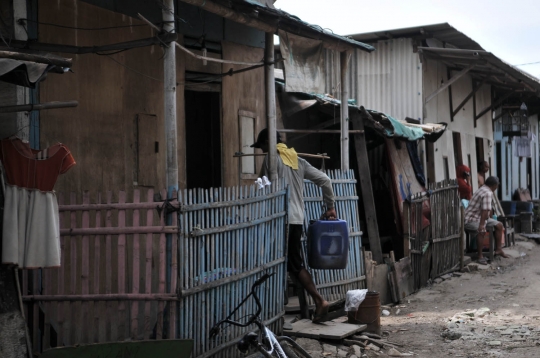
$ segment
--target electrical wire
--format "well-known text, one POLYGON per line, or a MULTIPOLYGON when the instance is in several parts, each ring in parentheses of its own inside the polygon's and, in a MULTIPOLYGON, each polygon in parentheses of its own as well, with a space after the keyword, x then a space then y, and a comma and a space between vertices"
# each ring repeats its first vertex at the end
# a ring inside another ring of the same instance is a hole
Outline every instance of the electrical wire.
POLYGON ((125 25, 117 26, 104 27, 94 28, 74 27, 72 26, 62 25, 51 23, 37 21, 24 18, 17 19, 17 23, 26 21, 27 22, 32 22, 37 24, 42 25, 57 27, 67 29, 79 30, 88 31, 98 31, 105 30, 123 28, 140 27, 147 26, 144 24, 125 25))
POLYGON ((526 63, 522 64, 514 65, 515 66, 523 66, 527 65, 540 64, 540 61, 537 61, 535 62, 526 63))

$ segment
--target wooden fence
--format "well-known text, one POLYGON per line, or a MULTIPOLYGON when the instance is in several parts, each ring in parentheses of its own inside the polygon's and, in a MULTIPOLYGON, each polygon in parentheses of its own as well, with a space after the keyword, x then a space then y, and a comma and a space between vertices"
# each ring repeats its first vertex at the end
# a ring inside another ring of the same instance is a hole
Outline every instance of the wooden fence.
MULTIPOLYGON (((365 268, 363 258, 361 240, 361 231, 358 210, 358 196, 356 190, 356 181, 353 170, 346 171, 337 170, 326 172, 331 179, 336 201, 336 210, 339 218, 347 221, 349 229, 349 237, 350 243, 347 269, 341 270, 318 270, 312 269, 305 263, 312 275, 319 291, 326 300, 334 301, 344 299, 348 290, 365 288, 365 268)), ((304 189, 304 198, 306 211, 304 227, 306 232, 310 220, 319 219, 323 211, 322 206, 322 190, 311 182, 305 180, 304 189)), ((306 257, 306 241, 304 236, 304 257, 306 257)), ((308 296, 308 304, 314 304, 312 298, 308 296)))
MULTIPOLYGON (((281 329, 281 318, 284 313, 284 291, 286 276, 285 256, 286 244, 285 238, 287 202, 287 189, 282 181, 262 190, 252 187, 184 191, 179 198, 180 205, 180 294, 182 298, 179 309, 179 338, 195 339, 193 357, 238 357, 238 352, 235 345, 253 326, 245 328, 226 326, 214 340, 209 338, 210 328, 218 321, 225 318, 249 292, 254 281, 266 271, 276 273, 258 290, 263 308, 261 317, 275 329, 281 329)), ((252 298, 232 318, 238 320, 244 319, 257 310, 252 298)))
POLYGON ((417 290, 426 285, 429 279, 438 277, 459 267, 461 254, 460 250, 461 230, 461 218, 460 203, 457 190, 458 186, 456 180, 449 180, 430 185, 428 191, 412 195, 404 204, 404 234, 406 251, 410 254, 414 280, 414 289, 417 290), (429 226, 424 225, 429 219, 429 226))
POLYGON ((173 220, 168 226, 155 208, 163 203, 154 203, 154 191, 150 189, 144 193, 136 189, 130 198, 122 190, 115 199, 110 191, 104 197, 99 194, 92 196, 85 191, 80 199, 74 192, 67 197, 59 193, 61 256, 61 267, 38 270, 22 270, 23 293, 34 352, 40 352, 51 347, 132 339, 161 339, 175 336, 175 303, 178 299, 176 292, 177 275, 173 275, 167 286, 166 281, 167 272, 177 272, 177 256, 173 254, 170 260, 166 260, 167 241, 172 245, 172 252, 176 251, 177 240, 167 240, 168 234, 176 237, 178 232, 177 223, 173 220))

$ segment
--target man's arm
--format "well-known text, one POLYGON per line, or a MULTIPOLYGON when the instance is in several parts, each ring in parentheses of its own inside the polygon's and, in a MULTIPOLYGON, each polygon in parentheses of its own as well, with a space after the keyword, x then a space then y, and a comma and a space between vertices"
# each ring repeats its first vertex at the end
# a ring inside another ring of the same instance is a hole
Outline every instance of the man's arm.
POLYGON ((485 233, 486 231, 486 222, 489 217, 490 213, 490 210, 482 210, 478 229, 479 233, 485 233))
POLYGON ((304 173, 304 177, 314 183, 318 186, 322 188, 323 198, 327 210, 323 216, 329 219, 337 219, 337 214, 335 210, 335 201, 334 194, 330 178, 326 174, 310 165, 308 162, 300 158, 299 157, 299 161, 302 160, 305 168, 304 173))

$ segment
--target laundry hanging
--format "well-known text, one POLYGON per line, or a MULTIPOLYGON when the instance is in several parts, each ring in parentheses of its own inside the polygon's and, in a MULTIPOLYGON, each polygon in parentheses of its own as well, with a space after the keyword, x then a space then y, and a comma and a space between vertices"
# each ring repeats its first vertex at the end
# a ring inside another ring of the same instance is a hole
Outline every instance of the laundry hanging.
POLYGON ((0 141, 0 157, 5 175, 3 228, 2 247, 2 264, 15 264, 22 268, 60 267, 60 235, 58 201, 53 189, 59 175, 65 173, 76 163, 67 146, 59 143, 41 151, 31 149, 28 143, 16 137, 10 137, 0 141))

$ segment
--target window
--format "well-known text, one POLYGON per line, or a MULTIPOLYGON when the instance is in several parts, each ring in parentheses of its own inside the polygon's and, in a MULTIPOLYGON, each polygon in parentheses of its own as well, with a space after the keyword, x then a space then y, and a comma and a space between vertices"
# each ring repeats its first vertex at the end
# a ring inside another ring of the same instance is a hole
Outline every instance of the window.
MULTIPOLYGON (((255 125, 257 117, 253 112, 239 110, 239 128, 240 146, 239 151, 245 154, 255 154, 255 148, 249 147, 256 141, 255 125)), ((241 179, 250 179, 257 176, 256 167, 255 156, 244 156, 240 158, 240 167, 241 179)))
POLYGON ((449 168, 448 157, 444 156, 443 158, 444 172, 444 179, 447 180, 449 179, 449 168))

